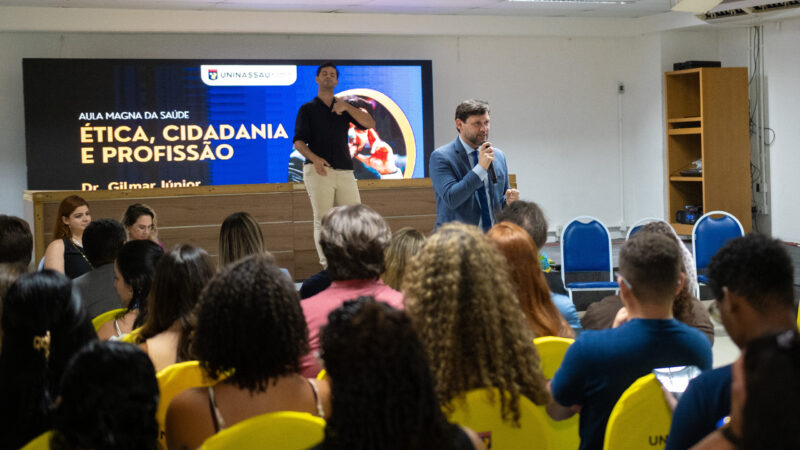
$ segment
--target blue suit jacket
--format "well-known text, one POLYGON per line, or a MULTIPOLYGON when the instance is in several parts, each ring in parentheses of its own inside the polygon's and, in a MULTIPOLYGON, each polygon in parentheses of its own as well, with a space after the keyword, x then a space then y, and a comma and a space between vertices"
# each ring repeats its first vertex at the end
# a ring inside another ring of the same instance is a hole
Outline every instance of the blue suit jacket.
MULTIPOLYGON (((436 199, 436 207, 437 213, 436 228, 447 222, 457 221, 478 226, 481 216, 480 206, 477 193, 484 185, 481 179, 472 169, 474 165, 461 142, 457 139, 435 150, 431 155, 429 167, 429 171, 436 199)), ((493 165, 497 178, 497 183, 488 182, 492 205, 495 210, 502 209, 505 205, 505 192, 509 188, 508 173, 505 156, 503 152, 495 147, 493 165)))

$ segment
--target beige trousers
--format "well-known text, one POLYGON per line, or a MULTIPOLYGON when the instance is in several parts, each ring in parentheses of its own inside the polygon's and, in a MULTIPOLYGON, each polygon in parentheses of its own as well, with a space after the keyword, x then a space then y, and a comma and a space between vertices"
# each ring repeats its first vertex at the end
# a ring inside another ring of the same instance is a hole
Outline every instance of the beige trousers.
POLYGON ((314 240, 320 262, 323 268, 327 267, 327 262, 319 243, 322 217, 334 206, 360 204, 361 202, 356 180, 352 170, 338 170, 326 167, 326 176, 319 175, 315 170, 313 164, 304 164, 303 169, 305 187, 309 195, 314 217, 314 240))

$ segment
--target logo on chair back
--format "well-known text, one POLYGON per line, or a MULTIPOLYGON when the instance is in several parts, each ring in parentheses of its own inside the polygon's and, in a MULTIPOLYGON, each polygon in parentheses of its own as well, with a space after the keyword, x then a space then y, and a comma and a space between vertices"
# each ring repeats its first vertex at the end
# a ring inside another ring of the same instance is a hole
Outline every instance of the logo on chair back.
POLYGON ((651 435, 649 436, 648 437, 648 442, 651 447, 657 447, 664 448, 666 443, 667 437, 667 435, 651 435))
POLYGON ((492 432, 490 431, 487 431, 483 432, 477 432, 478 436, 484 445, 485 449, 487 450, 491 450, 492 448, 492 432))

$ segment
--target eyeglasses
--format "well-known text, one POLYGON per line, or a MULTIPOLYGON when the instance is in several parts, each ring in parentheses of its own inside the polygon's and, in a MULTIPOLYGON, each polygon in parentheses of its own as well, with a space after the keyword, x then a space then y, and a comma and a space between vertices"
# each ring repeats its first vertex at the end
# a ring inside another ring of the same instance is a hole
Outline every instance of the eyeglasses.
POLYGON ((632 290, 633 288, 630 282, 622 275, 618 272, 615 272, 615 276, 619 279, 621 279, 624 284, 626 285, 629 290, 632 290))

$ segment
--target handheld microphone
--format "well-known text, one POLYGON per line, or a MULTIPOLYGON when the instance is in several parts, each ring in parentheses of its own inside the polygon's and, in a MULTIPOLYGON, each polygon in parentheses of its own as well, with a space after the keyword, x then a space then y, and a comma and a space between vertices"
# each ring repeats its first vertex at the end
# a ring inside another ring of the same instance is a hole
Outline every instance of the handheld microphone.
POLYGON ((489 177, 492 182, 493 183, 497 184, 497 176, 495 171, 493 167, 493 163, 490 163, 490 164, 487 170, 489 177))

